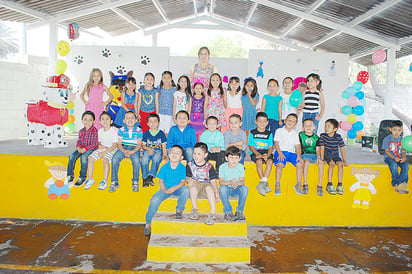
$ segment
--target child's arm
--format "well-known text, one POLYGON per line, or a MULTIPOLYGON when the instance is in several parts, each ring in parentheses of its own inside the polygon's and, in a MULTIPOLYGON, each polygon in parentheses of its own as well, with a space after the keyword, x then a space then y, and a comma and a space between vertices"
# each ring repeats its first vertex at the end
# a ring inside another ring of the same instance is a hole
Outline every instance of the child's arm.
POLYGON ((190 96, 188 104, 188 108, 187 113, 188 111, 189 117, 190 117, 192 105, 192 99, 190 96))
POLYGON ((227 107, 227 94, 224 90, 223 98, 223 102, 225 110, 227 107))
POLYGON ((119 140, 117 144, 117 148, 127 157, 128 157, 129 151, 130 150, 125 150, 123 147, 122 143, 122 139, 120 137, 119 140))
POLYGON ((278 160, 282 160, 281 161, 285 159, 286 158, 282 152, 279 145, 279 141, 275 141, 274 144, 275 148, 279 155, 278 158, 278 160))
POLYGON ((279 124, 280 126, 283 125, 282 118, 282 111, 283 101, 282 99, 279 103, 279 110, 278 108, 279 116, 279 124))
MULTIPOLYGON (((163 192, 167 194, 171 194, 177 190, 178 189, 185 185, 185 180, 181 180, 181 182, 179 184, 169 188, 170 189, 168 189, 164 191, 163 192)), ((160 183, 160 178, 159 181, 160 183)))
POLYGON ((217 183, 215 179, 212 179, 211 181, 211 185, 215 194, 216 202, 219 202, 220 200, 220 198, 218 190, 217 183))
POLYGON ((137 92, 135 102, 135 110, 136 116, 139 122, 140 122, 140 116, 139 112, 140 114, 141 102, 141 93, 139 92, 137 92))
POLYGON ((269 156, 272 154, 273 150, 273 145, 269 146, 269 148, 267 154, 264 154, 263 157, 266 163, 266 160, 267 162, 269 156))
POLYGON ((112 100, 114 98, 113 94, 109 91, 107 87, 104 84, 104 91, 109 97, 110 98, 106 101, 102 102, 102 106, 104 107, 108 105, 112 100))
POLYGON ((401 163, 404 163, 406 160, 406 152, 403 148, 402 150, 402 160, 401 158, 399 162, 401 163))
POLYGON ((223 177, 219 177, 219 184, 222 185, 233 185, 234 183, 234 179, 226 181, 225 181, 223 177))
POLYGON ((176 125, 177 123, 176 117, 175 112, 176 114, 177 101, 175 97, 173 95, 173 113, 172 111, 173 115, 173 119, 175 123, 176 125))
POLYGON ((239 186, 244 185, 245 183, 245 177, 240 177, 239 179, 234 182, 233 187, 235 189, 239 186))
MULTIPOLYGON (((117 144, 118 143, 114 142, 111 147, 101 146, 107 149, 106 150, 102 152, 99 153, 99 156, 102 157, 104 156, 102 155, 104 155, 111 152, 116 149, 117 145, 117 144)), ((100 145, 100 142, 99 143, 100 145)))
POLYGON ((317 158, 316 162, 319 166, 320 165, 323 159, 321 156, 321 148, 320 146, 316 146, 316 152, 317 158))
POLYGON ((137 142, 137 147, 136 145, 135 149, 131 150, 129 154, 132 155, 141 149, 142 145, 142 139, 138 139, 137 142))
POLYGON ((159 114, 159 92, 156 92, 155 95, 155 110, 156 114, 159 114))
POLYGON ((396 161, 396 162, 400 162, 398 161, 402 160, 398 157, 394 156, 393 155, 389 149, 385 149, 385 152, 388 157, 396 161))
POLYGON ((166 147, 166 143, 163 143, 162 146, 162 157, 164 160, 168 160, 168 156, 167 152, 168 152, 166 147))
POLYGON ((255 148, 253 145, 249 145, 249 148, 252 152, 253 153, 255 154, 257 159, 259 159, 263 157, 255 148))
POLYGON ((301 146, 302 145, 299 144, 295 145, 295 148, 297 156, 297 162, 303 162, 303 159, 301 157, 301 146))
POLYGON ((250 90, 247 94, 252 105, 255 106, 256 106, 258 100, 258 96, 256 95, 255 94, 255 99, 252 98, 250 90))
POLYGON ((318 122, 320 120, 323 115, 325 110, 325 106, 324 97, 322 92, 319 92, 320 106, 320 112, 318 115, 317 114, 315 118, 318 122))
POLYGON ((326 162, 324 157, 325 147, 324 146, 320 146, 320 154, 321 158, 324 162, 325 164, 326 162))
POLYGON ((148 151, 151 156, 153 156, 155 152, 155 150, 153 148, 149 147, 143 142, 142 143, 142 147, 143 149, 148 151))
POLYGON ((340 150, 341 148, 341 152, 344 166, 348 166, 349 165, 346 161, 346 156, 345 147, 341 147, 340 150))
POLYGON ((266 102, 265 96, 264 98, 263 96, 261 108, 261 112, 265 112, 265 108, 266 102))
POLYGON ((86 105, 90 103, 89 100, 85 100, 85 97, 84 97, 87 91, 87 85, 86 85, 83 90, 81 94, 80 93, 80 97, 83 103, 86 105))
POLYGON ((207 112, 209 97, 206 92, 205 96, 204 107, 204 116, 206 120, 207 117, 207 112))
POLYGON ((244 142, 245 141, 241 140, 233 143, 228 144, 226 147, 233 146, 235 146, 242 150, 243 150, 243 146, 244 142))

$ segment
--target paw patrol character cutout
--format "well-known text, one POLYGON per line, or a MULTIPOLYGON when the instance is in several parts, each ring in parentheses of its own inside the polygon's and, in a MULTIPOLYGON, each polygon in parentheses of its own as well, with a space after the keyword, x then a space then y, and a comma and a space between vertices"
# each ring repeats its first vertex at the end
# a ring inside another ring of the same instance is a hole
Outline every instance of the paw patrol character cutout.
POLYGON ((131 71, 127 72, 127 75, 116 75, 111 71, 108 73, 110 74, 111 84, 109 91, 113 94, 113 98, 111 103, 108 105, 108 109, 107 110, 111 116, 113 121, 115 120, 117 113, 121 107, 121 95, 124 90, 127 78, 133 76, 133 71, 131 71))
POLYGON ((350 191, 354 193, 354 201, 351 208, 369 209, 369 203, 371 200, 371 195, 375 195, 377 191, 374 186, 371 182, 375 177, 379 177, 380 173, 379 170, 372 170, 368 168, 364 168, 358 169, 354 166, 351 171, 351 175, 353 175, 359 180, 350 187, 350 191))
POLYGON ((26 102, 27 105, 26 114, 28 130, 28 145, 44 145, 45 148, 67 147, 67 142, 62 140, 63 134, 63 126, 68 120, 69 112, 67 108, 69 101, 69 94, 71 90, 69 86, 70 79, 62 73, 61 75, 48 77, 46 86, 44 86, 43 96, 43 100, 32 102, 26 102))
POLYGON ((49 167, 49 171, 53 177, 49 178, 44 185, 48 190, 48 197, 53 200, 59 197, 64 200, 68 199, 70 196, 69 188, 73 187, 73 183, 71 186, 68 184, 68 180, 66 176, 67 172, 67 168, 61 163, 56 161, 52 162, 45 160, 45 165, 49 167))

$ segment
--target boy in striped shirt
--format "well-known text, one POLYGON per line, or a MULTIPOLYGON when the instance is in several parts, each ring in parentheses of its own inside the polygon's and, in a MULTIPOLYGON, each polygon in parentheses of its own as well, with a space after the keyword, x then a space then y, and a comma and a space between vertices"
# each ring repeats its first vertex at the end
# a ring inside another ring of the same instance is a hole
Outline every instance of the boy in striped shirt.
POLYGON ((334 195, 338 194, 343 195, 344 193, 342 184, 343 174, 343 167, 349 165, 346 161, 345 145, 341 136, 337 131, 339 126, 339 122, 335 119, 328 119, 325 123, 325 132, 320 135, 319 143, 321 148, 321 158, 329 164, 328 173, 328 183, 326 189, 329 194, 334 195), (338 167, 338 183, 336 191, 332 183, 333 170, 336 164, 338 167), (342 159, 339 154, 339 148, 342 156, 342 159))

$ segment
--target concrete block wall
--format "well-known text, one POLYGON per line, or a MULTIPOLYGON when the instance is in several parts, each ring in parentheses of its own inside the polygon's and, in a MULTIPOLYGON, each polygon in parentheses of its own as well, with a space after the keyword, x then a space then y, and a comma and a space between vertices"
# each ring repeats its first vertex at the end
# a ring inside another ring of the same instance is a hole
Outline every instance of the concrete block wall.
POLYGON ((41 99, 42 90, 42 86, 45 82, 48 70, 48 58, 40 57, 28 56, 28 64, 4 62, 0 62, 0 140, 14 139, 26 137, 27 133, 26 121, 24 117, 25 103, 27 100, 34 99, 41 99))

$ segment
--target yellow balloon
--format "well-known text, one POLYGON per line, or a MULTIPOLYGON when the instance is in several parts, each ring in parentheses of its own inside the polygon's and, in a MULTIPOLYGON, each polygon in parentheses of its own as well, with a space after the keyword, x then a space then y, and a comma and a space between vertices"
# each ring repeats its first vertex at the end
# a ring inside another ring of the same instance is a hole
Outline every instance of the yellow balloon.
POLYGON ((55 70, 58 75, 62 74, 66 71, 67 67, 67 63, 63 60, 58 60, 55 65, 55 70))
POLYGON ((352 124, 356 122, 357 120, 357 118, 355 114, 349 114, 347 120, 348 118, 348 122, 350 122, 352 124))
POLYGON ((68 42, 61 40, 63 41, 59 41, 57 45, 57 51, 61 56, 65 56, 69 53, 70 49, 70 46, 68 42))
POLYGON ((71 109, 75 106, 74 105, 73 101, 69 101, 69 103, 67 105, 67 109, 71 109))
POLYGON ((68 119, 68 123, 73 123, 75 121, 75 117, 73 115, 69 115, 68 119))

